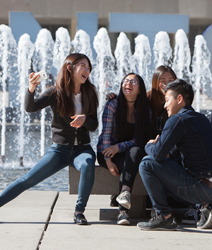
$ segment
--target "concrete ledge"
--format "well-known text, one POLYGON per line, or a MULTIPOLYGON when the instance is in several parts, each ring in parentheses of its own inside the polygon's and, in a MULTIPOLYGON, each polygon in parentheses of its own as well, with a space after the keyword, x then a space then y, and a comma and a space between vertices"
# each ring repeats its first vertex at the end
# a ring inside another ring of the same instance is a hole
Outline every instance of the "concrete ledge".
MULTIPOLYGON (((112 175, 109 171, 109 170, 99 166, 96 166, 95 173, 95 179, 93 188, 91 194, 101 194, 110 195, 114 194, 118 195, 119 193, 119 177, 116 177, 112 175)), ((145 217, 146 213, 146 196, 148 195, 143 183, 139 174, 137 174, 134 184, 134 185, 131 197, 131 203, 132 205, 130 211, 129 209, 129 214, 131 218, 138 218, 145 217)), ((74 168, 70 166, 69 169, 69 194, 78 194, 78 185, 80 176, 80 172, 78 171, 74 168)), ((103 217, 108 219, 112 219, 113 218, 107 218, 111 216, 111 211, 106 210, 108 211, 103 212, 104 216, 103 217)), ((100 219, 102 215, 100 212, 100 219)), ((112 212, 113 216, 114 220, 114 215, 112 212)), ((109 204, 110 200, 108 200, 109 204)))
MULTIPOLYGON (((119 177, 116 177, 111 174, 108 170, 102 167, 98 166, 96 166, 95 173, 95 179, 93 188, 91 193, 94 194, 118 194, 119 192, 119 177)), ((80 172, 78 171, 74 168, 70 166, 69 169, 69 193, 72 194, 78 194, 78 185, 80 176, 80 172)), ((143 183, 139 174, 137 174, 134 184, 132 194, 135 195, 148 195, 143 183)))

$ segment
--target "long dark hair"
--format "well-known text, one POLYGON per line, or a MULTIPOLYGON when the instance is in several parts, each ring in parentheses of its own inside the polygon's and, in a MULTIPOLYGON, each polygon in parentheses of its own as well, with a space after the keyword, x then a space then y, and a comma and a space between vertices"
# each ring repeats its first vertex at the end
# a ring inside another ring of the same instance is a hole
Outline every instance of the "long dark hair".
POLYGON ((148 102, 146 94, 146 90, 144 82, 140 75, 134 73, 130 73, 125 76, 121 82, 121 85, 119 93, 117 99, 117 107, 115 119, 116 127, 116 133, 119 140, 122 141, 124 140, 124 135, 126 134, 127 118, 127 114, 128 108, 127 101, 123 93, 122 89, 122 85, 125 78, 130 75, 135 75, 139 83, 139 89, 140 93, 137 96, 136 102, 134 103, 135 121, 136 119, 135 126, 135 135, 136 141, 139 146, 144 146, 149 139, 149 109, 148 102))
MULTIPOLYGON (((73 75, 74 68, 77 63, 81 60, 85 58, 88 62, 91 72, 92 68, 91 63, 89 59, 86 55, 78 53, 73 53, 68 55, 65 60, 61 69, 57 77, 56 83, 57 103, 57 111, 61 117, 75 115, 74 95, 75 87, 73 75), (70 65, 70 72, 67 68, 68 65, 70 65)), ((98 106, 98 99, 95 86, 91 83, 88 78, 85 83, 81 85, 81 91, 82 95, 81 99, 82 101, 82 113, 89 115, 95 114, 98 106)))
POLYGON ((153 116, 156 117, 160 114, 162 107, 162 102, 166 101, 165 100, 165 96, 160 92, 159 86, 159 82, 161 77, 163 73, 168 72, 172 75, 174 80, 178 78, 177 77, 175 73, 169 66, 165 65, 162 65, 158 67, 153 74, 152 81, 152 87, 150 91, 148 91, 147 96, 151 108, 153 113, 153 116))

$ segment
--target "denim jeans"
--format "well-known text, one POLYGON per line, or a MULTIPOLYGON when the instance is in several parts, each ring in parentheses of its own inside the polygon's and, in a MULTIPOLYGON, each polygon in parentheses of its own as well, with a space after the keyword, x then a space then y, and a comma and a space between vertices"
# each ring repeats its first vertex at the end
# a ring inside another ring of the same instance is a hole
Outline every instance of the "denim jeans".
POLYGON ((156 161, 149 156, 145 156, 142 160, 139 167, 139 172, 151 200, 153 206, 161 215, 165 216, 171 213, 171 208, 167 201, 167 196, 170 191, 172 193, 176 196, 190 203, 195 204, 206 204, 212 202, 212 189, 203 183, 199 180, 195 179, 189 172, 178 163, 178 160, 168 159, 169 160, 156 161))
POLYGON ((0 207, 15 198, 24 191, 32 187, 69 165, 70 165, 77 169, 80 173, 80 179, 78 189, 78 198, 76 206, 74 211, 84 212, 87 202, 93 186, 95 173, 95 161, 96 157, 94 152, 90 145, 78 146, 78 145, 73 147, 66 145, 62 145, 53 143, 49 149, 39 162, 26 174, 8 186, 0 195, 0 207))

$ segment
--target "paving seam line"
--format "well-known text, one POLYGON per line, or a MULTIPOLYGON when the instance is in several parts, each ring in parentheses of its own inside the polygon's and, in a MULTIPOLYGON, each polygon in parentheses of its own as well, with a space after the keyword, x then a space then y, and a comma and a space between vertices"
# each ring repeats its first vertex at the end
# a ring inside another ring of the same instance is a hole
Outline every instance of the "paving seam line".
POLYGON ((36 250, 39 250, 42 243, 42 241, 45 235, 45 233, 48 227, 51 217, 52 214, 57 201, 59 196, 59 192, 57 192, 57 193, 54 200, 50 210, 49 216, 48 217, 43 231, 41 235, 41 238, 40 239, 37 247, 36 250))

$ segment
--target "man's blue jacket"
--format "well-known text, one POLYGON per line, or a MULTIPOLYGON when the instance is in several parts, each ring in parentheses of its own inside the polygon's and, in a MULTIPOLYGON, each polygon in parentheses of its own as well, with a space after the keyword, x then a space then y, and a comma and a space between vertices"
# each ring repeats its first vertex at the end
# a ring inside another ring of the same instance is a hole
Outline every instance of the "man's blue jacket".
POLYGON ((212 177, 212 126, 208 119, 204 115, 194 111, 194 109, 190 106, 185 106, 176 114, 171 116, 167 121, 163 129, 161 136, 156 144, 150 143, 145 146, 145 152, 157 161, 165 160, 168 154, 172 155, 170 156, 176 155, 176 152, 180 153, 182 160, 183 166, 190 171, 195 178, 200 179, 212 177))

